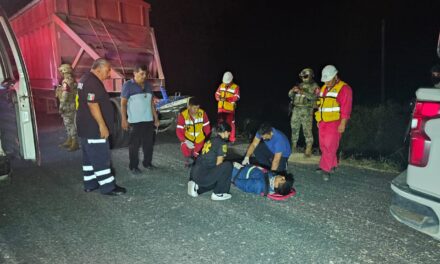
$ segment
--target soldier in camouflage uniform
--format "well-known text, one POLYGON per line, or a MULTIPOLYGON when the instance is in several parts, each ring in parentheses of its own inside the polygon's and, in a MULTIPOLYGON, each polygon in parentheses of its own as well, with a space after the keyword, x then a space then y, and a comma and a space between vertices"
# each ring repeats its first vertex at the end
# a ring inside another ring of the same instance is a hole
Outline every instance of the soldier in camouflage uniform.
POLYGON ((77 91, 77 85, 73 77, 72 73, 73 69, 69 64, 62 64, 58 69, 63 77, 62 83, 57 87, 56 91, 56 95, 60 102, 59 107, 59 113, 61 114, 67 134, 67 138, 65 142, 59 145, 61 147, 65 147, 69 151, 75 151, 79 149, 79 145, 77 139, 77 131, 75 121, 76 111, 76 107, 75 102, 77 91))
POLYGON ((291 99, 291 105, 293 108, 291 119, 291 128, 292 132, 291 136, 292 146, 292 153, 297 152, 297 143, 301 126, 302 126, 305 138, 306 144, 305 157, 310 157, 312 153, 313 139, 312 129, 313 117, 313 110, 316 104, 316 92, 319 87, 313 79, 314 75, 312 69, 307 68, 302 70, 299 76, 302 80, 300 84, 295 86, 289 91, 288 95, 291 99))

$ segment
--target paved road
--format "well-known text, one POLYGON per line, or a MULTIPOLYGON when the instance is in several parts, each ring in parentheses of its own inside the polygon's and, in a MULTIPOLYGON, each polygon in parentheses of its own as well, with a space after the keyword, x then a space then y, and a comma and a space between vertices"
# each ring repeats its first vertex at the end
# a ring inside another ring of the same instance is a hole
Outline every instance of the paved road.
POLYGON ((291 164, 290 169, 295 173, 297 196, 287 201, 272 201, 265 198, 243 193, 233 187, 231 200, 219 202, 211 201, 209 192, 194 199, 186 194, 187 173, 180 158, 177 141, 172 136, 158 135, 153 162, 161 168, 135 177, 127 171, 128 149, 113 150, 112 155, 118 183, 128 189, 128 194, 120 197, 108 197, 95 193, 82 192, 80 153, 68 154, 58 149, 55 145, 61 141, 63 133, 59 127, 42 129, 40 136, 44 163, 40 168, 24 162, 14 161, 14 175, 10 184, 0 183, 0 263, 171 263, 412 263, 440 263, 440 243, 395 221, 388 212, 391 195, 389 183, 395 175, 346 167, 342 167, 332 181, 325 183, 313 171, 313 165, 291 164))

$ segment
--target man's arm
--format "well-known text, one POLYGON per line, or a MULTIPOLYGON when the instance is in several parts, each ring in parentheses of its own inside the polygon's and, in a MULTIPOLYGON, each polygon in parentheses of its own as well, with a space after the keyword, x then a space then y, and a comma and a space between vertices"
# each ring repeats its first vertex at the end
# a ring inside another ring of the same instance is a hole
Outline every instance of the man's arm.
POLYGON ((91 103, 89 102, 88 104, 91 114, 97 123, 99 127, 100 133, 101 138, 103 138, 107 139, 109 136, 109 131, 106 125, 101 112, 100 108, 99 103, 91 103))
POLYGON ((151 109, 153 116, 154 121, 154 125, 155 127, 159 127, 160 123, 157 112, 155 106, 153 98, 153 97, 152 95, 151 104, 151 109))
POLYGON ((245 156, 245 158, 249 158, 253 153, 256 147, 257 147, 261 140, 256 137, 255 136, 252 142, 249 146, 245 156))
POLYGON ((338 127, 338 132, 342 134, 343 133, 345 132, 346 125, 348 120, 350 117, 352 109, 352 89, 347 85, 340 90, 337 100, 341 108, 341 122, 339 126, 338 127))
POLYGON ((128 102, 127 98, 121 97, 121 125, 122 129, 127 130, 129 125, 127 119, 127 102, 128 102))
POLYGON ((275 153, 272 163, 271 168, 272 171, 277 171, 277 170, 279 166, 282 155, 281 151, 280 153, 275 153))
POLYGON ((204 112, 203 117, 203 130, 204 134, 206 137, 210 134, 211 130, 210 122, 206 113, 207 112, 204 112))
POLYGON ((185 120, 182 115, 183 114, 179 114, 177 119, 176 134, 180 142, 183 144, 183 141, 184 143, 186 139, 185 136, 185 120))

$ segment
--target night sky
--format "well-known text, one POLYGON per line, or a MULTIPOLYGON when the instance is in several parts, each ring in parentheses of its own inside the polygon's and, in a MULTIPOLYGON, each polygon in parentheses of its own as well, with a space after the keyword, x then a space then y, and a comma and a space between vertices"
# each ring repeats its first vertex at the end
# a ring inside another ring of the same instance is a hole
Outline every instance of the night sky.
MULTIPOLYGON (((313 68, 319 81, 321 68, 327 64, 334 64, 339 70, 341 79, 353 86, 355 104, 379 104, 380 98, 381 20, 385 20, 385 56, 386 99, 401 102, 409 101, 417 87, 430 84, 429 68, 439 60, 435 54, 440 28, 440 0, 422 1, 383 0, 363 1, 359 0, 343 1, 276 1, 260 0, 250 1, 216 0, 149 0, 152 6, 151 23, 155 30, 168 90, 199 96, 207 102, 203 106, 210 114, 215 111, 214 93, 225 70, 233 71, 236 83, 240 85, 242 97, 237 114, 246 112, 245 116, 268 115, 278 115, 287 108, 287 92, 298 80, 298 72, 307 66, 313 68)), ((0 4, 11 15, 29 0, 0 0, 0 4)))

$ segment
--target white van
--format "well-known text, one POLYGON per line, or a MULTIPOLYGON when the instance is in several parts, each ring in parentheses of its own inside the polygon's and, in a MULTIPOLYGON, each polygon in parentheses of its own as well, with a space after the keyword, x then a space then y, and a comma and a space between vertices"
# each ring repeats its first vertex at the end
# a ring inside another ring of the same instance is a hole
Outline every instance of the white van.
POLYGON ((27 72, 16 40, 5 13, 0 6, 0 106, 0 179, 8 178, 8 161, 7 156, 12 156, 19 157, 39 163, 40 161, 35 113, 33 108, 32 97, 27 72))
POLYGON ((391 182, 391 186, 394 195, 390 209, 391 214, 399 221, 413 228, 440 240, 440 229, 439 225, 440 211, 440 89, 432 88, 419 88, 416 93, 416 101, 411 124, 411 129, 409 159, 409 164, 407 169, 391 182))

